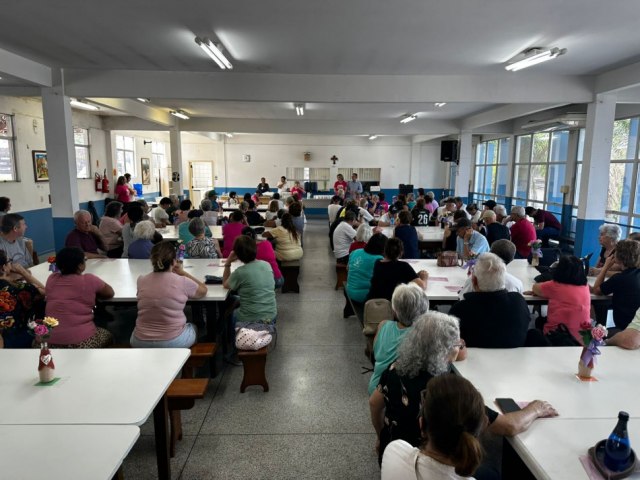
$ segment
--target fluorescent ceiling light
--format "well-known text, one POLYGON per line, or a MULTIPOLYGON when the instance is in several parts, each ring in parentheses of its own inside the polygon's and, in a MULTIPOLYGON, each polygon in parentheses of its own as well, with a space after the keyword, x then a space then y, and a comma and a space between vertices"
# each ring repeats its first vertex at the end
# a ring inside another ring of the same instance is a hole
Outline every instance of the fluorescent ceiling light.
POLYGON ((555 58, 566 53, 567 49, 551 48, 552 49, 532 48, 525 51, 510 61, 505 67, 506 70, 511 71, 517 71, 555 58), (523 54, 524 58, 520 58, 523 54))
POLYGON ((399 121, 402 123, 408 123, 416 119, 417 119, 417 114, 407 114, 399 121))
POLYGON ((232 138, 233 136, 233 134, 228 132, 224 134, 226 135, 225 136, 228 138, 232 138))
POLYGON ((216 64, 222 69, 232 69, 233 67, 229 61, 224 55, 221 50, 221 45, 216 45, 207 38, 203 38, 195 37, 195 41, 216 64))
POLYGON ((78 100, 80 99, 71 98, 70 102, 70 106, 87 110, 95 111, 99 110, 99 107, 95 105, 88 103, 89 102, 78 100))
POLYGON ((372 135, 371 135, 367 138, 370 140, 374 140, 379 136, 374 134, 372 135))
POLYGON ((150 99, 148 98, 146 98, 138 97, 137 100, 143 103, 150 103, 150 99))
POLYGON ((437 102, 433 105, 435 105, 435 107, 442 107, 446 105, 446 102, 437 102))
POLYGON ((170 111, 170 114, 180 119, 187 120, 191 118, 182 110, 173 110, 175 111, 170 111))
POLYGON ((294 104, 295 109, 298 116, 303 116, 304 114, 304 104, 302 103, 297 103, 299 104, 294 104))

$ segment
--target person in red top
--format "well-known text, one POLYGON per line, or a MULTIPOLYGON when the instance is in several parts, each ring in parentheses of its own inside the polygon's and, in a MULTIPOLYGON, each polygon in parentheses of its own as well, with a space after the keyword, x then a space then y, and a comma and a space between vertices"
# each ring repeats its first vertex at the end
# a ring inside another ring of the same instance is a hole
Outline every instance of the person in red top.
POLYGON ((291 194, 300 201, 301 199, 302 201, 303 196, 306 192, 305 191, 302 187, 299 181, 295 181, 294 183, 294 187, 291 188, 291 194))
POLYGON ((124 176, 118 177, 114 191, 115 197, 116 195, 116 200, 126 205, 127 204, 132 201, 132 199, 135 195, 135 190, 128 185, 124 176))
POLYGON ((530 243, 536 240, 537 238, 535 229, 532 223, 527 220, 524 208, 521 206, 514 206, 511 210, 511 220, 515 222, 511 227, 511 240, 516 246, 516 259, 526 259, 531 251, 530 243))
POLYGON ((525 211, 527 215, 533 218, 536 230, 537 236, 542 242, 542 247, 547 248, 549 245, 549 238, 555 238, 559 237, 562 226, 554 214, 542 209, 536 209, 532 207, 526 207, 525 211))
POLYGON ((344 193, 347 191, 347 183, 344 179, 343 175, 342 174, 338 174, 337 176, 337 180, 334 184, 334 191, 337 196, 339 190, 341 186, 344 193))
POLYGON ((274 275, 275 289, 281 288, 284 283, 284 278, 278 265, 273 247, 270 241, 256 241, 256 234, 253 228, 249 227, 244 227, 241 234, 248 236, 256 242, 256 260, 263 260, 270 264, 274 275))

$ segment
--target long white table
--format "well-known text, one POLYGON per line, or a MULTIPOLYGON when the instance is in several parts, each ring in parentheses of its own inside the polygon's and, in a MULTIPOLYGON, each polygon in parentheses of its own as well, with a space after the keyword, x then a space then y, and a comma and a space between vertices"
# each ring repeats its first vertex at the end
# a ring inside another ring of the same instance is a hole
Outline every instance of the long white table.
MULTIPOLYGON (((133 302, 137 301, 136 295, 137 291, 137 277, 152 272, 152 266, 149 260, 117 259, 89 259, 86 263, 85 273, 91 273, 99 277, 113 287, 115 294, 108 302, 133 302)), ((204 281, 205 275, 223 276, 224 260, 220 259, 184 259, 184 269, 190 274, 204 281)), ((228 290, 220 285, 208 285, 207 295, 197 301, 213 302, 224 301, 228 295, 228 290)), ((31 268, 32 275, 44 284, 50 274, 48 263, 43 263, 31 268)), ((232 271, 242 264, 235 261, 232 267, 232 271)))
MULTIPOLYGON (((166 227, 160 228, 156 228, 156 231, 162 235, 164 240, 175 241, 179 239, 178 227, 171 225, 166 227)), ((222 226, 208 226, 212 234, 212 238, 213 238, 219 241, 223 241, 222 226)), ((256 239, 258 242, 265 239, 259 234, 256 239)), ((265 231, 269 231, 273 229, 273 227, 264 227, 265 231)), ((259 226, 254 226, 254 228, 261 227, 259 226)))
POLYGON ((615 425, 618 412, 623 409, 631 415, 630 425, 640 440, 640 411, 637 407, 640 393, 640 383, 635 381, 640 365, 640 351, 630 351, 612 347, 601 347, 594 373, 598 381, 584 382, 575 377, 582 347, 529 347, 514 349, 487 349, 469 348, 466 360, 453 364, 457 372, 473 383, 483 396, 486 405, 497 410, 493 400, 497 398, 512 398, 517 401, 531 401, 537 399, 549 401, 559 413, 559 417, 536 420, 529 430, 509 440, 514 449, 536 477, 543 479, 559 479, 588 478, 580 464, 576 465, 577 457, 597 441, 608 436, 615 425))
POLYGON ((4 439, 0 453, 1 477, 14 480, 49 479, 84 480, 88 479, 111 480, 140 435, 139 427, 128 425, 1 425, 0 430, 0 438, 4 439))
MULTIPOLYGON (((426 243, 442 243, 444 235, 444 230, 439 227, 431 226, 426 226, 424 227, 415 227, 419 235, 419 241, 426 243)), ((393 238, 394 234, 394 227, 382 227, 382 233, 389 238, 393 238)))
MULTIPOLYGON (((231 205, 225 204, 226 205, 222 205, 223 210, 226 211, 232 211, 240 209, 238 204, 231 205)), ((256 206, 257 211, 262 212, 266 212, 268 209, 269 205, 265 204, 260 204, 256 206)))
POLYGON ((59 349, 52 351, 57 373, 61 380, 50 386, 35 386, 38 380, 37 369, 38 350, 33 349, 23 350, 0 349, 0 425, 142 425, 153 411, 159 474, 160 479, 170 478, 170 465, 168 453, 167 418, 168 413, 165 392, 190 355, 189 349, 59 349))

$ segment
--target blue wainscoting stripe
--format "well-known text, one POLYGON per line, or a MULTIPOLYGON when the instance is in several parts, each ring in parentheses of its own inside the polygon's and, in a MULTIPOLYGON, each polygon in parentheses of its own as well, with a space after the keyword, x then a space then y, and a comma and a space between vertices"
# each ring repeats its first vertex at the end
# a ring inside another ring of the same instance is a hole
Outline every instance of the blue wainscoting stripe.
POLYGON ((562 226, 561 237, 569 237, 570 235, 572 215, 573 206, 570 204, 563 204, 562 209, 562 215, 561 220, 562 226))
POLYGON ((581 219, 578 218, 576 222, 576 233, 574 251, 575 256, 582 257, 592 252, 596 257, 601 249, 599 242, 599 228, 604 222, 603 220, 581 219))
POLYGON ((74 227, 74 223, 73 218, 63 217, 53 217, 53 235, 55 243, 55 251, 57 251, 64 247, 65 239, 67 235, 74 227))
POLYGON ((26 237, 32 239, 34 243, 34 248, 38 253, 38 255, 54 251, 55 245, 53 235, 53 231, 52 208, 41 209, 18 212, 24 218, 27 225, 26 237))

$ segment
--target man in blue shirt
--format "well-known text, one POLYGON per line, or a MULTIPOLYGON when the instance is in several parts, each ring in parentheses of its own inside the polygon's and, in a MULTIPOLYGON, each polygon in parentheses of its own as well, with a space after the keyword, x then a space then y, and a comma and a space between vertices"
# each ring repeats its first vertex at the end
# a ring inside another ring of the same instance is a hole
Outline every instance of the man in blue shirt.
POLYGON ((483 235, 472 229, 472 225, 470 220, 466 218, 461 218, 457 223, 457 246, 456 250, 460 258, 468 259, 472 256, 491 251, 489 245, 486 239, 483 235))
POLYGON ((347 183, 347 191, 346 193, 348 198, 356 199, 363 191, 362 183, 358 180, 358 176, 355 172, 352 175, 352 180, 347 183))

